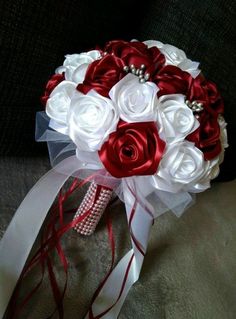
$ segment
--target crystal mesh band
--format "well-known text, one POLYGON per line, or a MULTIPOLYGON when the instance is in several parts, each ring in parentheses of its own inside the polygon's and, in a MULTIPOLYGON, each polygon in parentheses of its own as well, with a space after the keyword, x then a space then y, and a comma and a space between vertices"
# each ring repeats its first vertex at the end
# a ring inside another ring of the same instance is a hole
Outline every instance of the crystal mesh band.
POLYGON ((83 235, 90 235, 94 232, 96 227, 112 196, 112 190, 102 186, 96 184, 96 183, 92 182, 88 189, 88 190, 83 200, 74 217, 74 219, 81 215, 90 210, 90 214, 81 222, 77 224, 74 228, 77 232, 83 235))

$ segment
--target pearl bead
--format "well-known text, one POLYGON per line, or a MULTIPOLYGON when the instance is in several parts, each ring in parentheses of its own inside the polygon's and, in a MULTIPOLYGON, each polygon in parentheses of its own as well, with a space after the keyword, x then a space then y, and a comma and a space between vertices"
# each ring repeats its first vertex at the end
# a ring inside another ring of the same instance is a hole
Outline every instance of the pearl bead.
POLYGON ((147 80, 150 78, 150 74, 148 73, 146 73, 144 77, 146 81, 147 80))
POLYGON ((143 64, 141 64, 140 68, 143 70, 147 67, 143 64))
POLYGON ((124 66, 123 69, 125 72, 129 72, 129 67, 128 66, 124 66))
POLYGON ((145 83, 146 82, 144 78, 140 78, 142 79, 139 79, 140 84, 141 83, 145 83))

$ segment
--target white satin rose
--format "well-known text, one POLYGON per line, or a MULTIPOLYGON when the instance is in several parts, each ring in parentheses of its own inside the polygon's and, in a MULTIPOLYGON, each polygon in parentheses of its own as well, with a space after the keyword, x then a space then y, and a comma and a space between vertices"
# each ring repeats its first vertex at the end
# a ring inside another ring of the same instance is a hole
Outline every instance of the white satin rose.
POLYGON ((201 192, 205 190, 210 187, 210 181, 218 176, 220 170, 219 168, 220 160, 220 156, 217 156, 217 157, 210 161, 206 161, 205 164, 204 172, 201 178, 197 183, 190 185, 188 191, 195 193, 197 192, 201 192))
POLYGON ((76 151, 76 157, 83 163, 84 169, 85 167, 88 169, 96 169, 96 170, 104 168, 104 167, 100 159, 97 151, 92 152, 90 151, 82 151, 77 148, 76 151))
POLYGON ((132 74, 128 74, 121 80, 117 84, 113 86, 109 93, 109 95, 112 100, 116 105, 121 119, 127 122, 143 122, 156 121, 158 100, 157 97, 158 87, 154 83, 150 82, 140 83, 138 77, 132 74))
POLYGON ((148 41, 144 41, 144 42, 149 48, 154 46, 158 48, 162 53, 165 57, 166 61, 165 65, 173 65, 178 67, 184 71, 185 71, 191 74, 193 78, 196 78, 199 74, 201 72, 199 68, 199 62, 191 61, 193 60, 188 59, 184 51, 172 45, 168 44, 163 44, 162 42, 153 40, 146 40, 148 41))
POLYGON ((168 95, 164 95, 159 98, 159 104, 157 114, 157 121, 159 129, 159 134, 162 139, 168 143, 176 142, 184 139, 185 137, 198 128, 199 124, 198 120, 194 116, 192 110, 186 105, 185 100, 185 96, 181 94, 172 94, 168 95))
POLYGON ((65 72, 65 79, 69 81, 72 81, 78 84, 83 82, 85 77, 86 72, 89 65, 90 64, 94 61, 102 57, 98 50, 93 50, 91 51, 85 52, 78 54, 69 54, 64 57, 66 58, 64 61, 63 66, 60 67, 56 69, 56 73, 60 73, 65 72))
POLYGON ((50 95, 49 99, 47 100, 46 107, 46 113, 50 118, 50 127, 59 132, 65 134, 67 134, 68 127, 67 122, 67 115, 70 105, 71 99, 73 95, 76 91, 76 84, 73 82, 67 81, 63 81, 57 85, 50 95))
MULTIPOLYGON (((165 191, 175 193, 182 191, 189 191, 195 189, 196 193, 198 190, 194 188, 197 183, 202 179, 208 168, 209 162, 204 161, 203 153, 199 149, 195 147, 193 143, 187 141, 183 141, 168 146, 159 165, 158 170, 156 174, 152 176, 152 183, 155 188, 165 191)), ((208 188, 210 185, 206 185, 204 189, 208 188)))
POLYGON ((76 145, 79 150, 84 151, 91 151, 91 152, 99 150, 104 142, 108 137, 110 133, 116 130, 117 125, 119 118, 115 108, 113 102, 109 99, 100 95, 96 91, 92 90, 85 95, 77 91, 73 97, 68 114, 68 129, 69 135, 72 140, 76 145))

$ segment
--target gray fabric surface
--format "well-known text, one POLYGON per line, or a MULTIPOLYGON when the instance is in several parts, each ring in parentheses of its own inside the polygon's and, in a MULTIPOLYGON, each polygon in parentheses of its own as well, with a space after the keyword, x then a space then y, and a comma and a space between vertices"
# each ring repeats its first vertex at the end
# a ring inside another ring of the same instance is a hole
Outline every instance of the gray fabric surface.
MULTIPOLYGON (((133 287, 126 300, 119 318, 124 319, 140 318, 155 319, 235 319, 236 307, 235 301, 236 293, 235 284, 236 280, 235 259, 236 220, 235 216, 236 206, 236 181, 225 183, 217 183, 209 190, 197 196, 197 203, 192 207, 179 219, 169 212, 157 219, 153 227, 148 250, 140 279, 133 287)), ((70 261, 69 274, 69 285, 65 300, 65 318, 83 318, 88 308, 91 296, 108 269, 110 258, 105 222, 102 220, 95 234, 88 238, 82 237, 71 231, 65 236, 63 243, 70 261)), ((3 234, 14 213, 24 196, 40 176, 44 174, 50 167, 46 158, 0 158, 0 233, 3 234)), ((20 317, 24 319, 44 319, 55 309, 47 277, 41 290, 35 295, 20 317)), ((117 247, 117 260, 119 260, 130 247, 124 208, 121 202, 112 207, 113 222, 117 247)), ((39 276, 39 271, 34 271, 24 283, 23 291, 27 291, 39 276)), ((57 264, 56 273, 62 283, 64 277, 62 267, 57 264)))

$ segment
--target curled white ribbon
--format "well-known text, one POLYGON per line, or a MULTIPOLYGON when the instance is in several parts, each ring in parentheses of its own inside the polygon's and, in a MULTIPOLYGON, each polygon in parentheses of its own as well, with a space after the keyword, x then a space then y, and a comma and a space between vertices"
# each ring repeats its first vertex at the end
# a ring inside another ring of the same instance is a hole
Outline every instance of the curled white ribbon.
POLYGON ((128 222, 130 229, 132 248, 120 261, 111 273, 91 307, 92 313, 87 314, 86 319, 94 319, 98 318, 111 319, 117 318, 128 293, 133 284, 138 280, 146 251, 151 227, 153 223, 153 216, 142 204, 137 198, 131 188, 134 185, 129 185, 125 182, 123 182, 124 200, 128 222))
POLYGON ((153 219, 170 209, 178 216, 192 203, 192 196, 187 192, 171 195, 167 192, 153 189, 145 176, 132 178, 116 179, 100 168, 95 168, 93 164, 85 165, 75 155, 67 157, 70 152, 75 153, 75 148, 67 136, 47 129, 47 118, 46 122, 40 120, 36 133, 41 140, 46 140, 54 143, 52 158, 53 163, 56 157, 61 162, 41 178, 29 192, 17 210, 0 243, 0 319, 2 318, 6 309, 17 282, 20 276, 28 256, 46 216, 61 187, 70 176, 75 176, 84 179, 96 171, 94 182, 112 188, 120 198, 125 203, 131 238, 132 248, 121 260, 111 273, 99 293, 92 306, 93 317, 86 315, 89 319, 97 316, 107 319, 117 318, 126 297, 132 285, 138 280, 147 246, 150 231, 153 219), (58 141, 58 148, 55 152, 55 141, 58 141), (40 131, 46 133, 40 136, 40 131))
MULTIPOLYGON (((141 184, 145 184, 145 179, 122 179, 122 183, 117 183, 117 179, 111 179, 105 177, 103 170, 96 171, 97 177, 94 181, 100 184, 108 184, 125 203, 131 236, 132 248, 121 260, 111 273, 93 304, 92 307, 94 318, 102 313, 105 313, 98 318, 117 318, 127 294, 132 285, 138 280, 147 246, 150 230, 153 220, 153 216, 157 216, 171 208, 176 215, 181 214, 185 207, 191 203, 192 197, 179 196, 173 207, 173 202, 169 204, 167 193, 163 192, 157 192, 149 194, 144 186, 145 192, 143 194, 141 184), (154 202, 157 198, 162 205, 158 207, 158 213, 150 203, 152 202, 152 195, 154 202)), ((20 276, 28 256, 46 216, 48 211, 61 187, 70 176, 77 176, 81 178, 83 174, 87 177, 90 170, 79 161, 77 157, 74 155, 63 160, 39 180, 27 195, 17 210, 0 243, 0 318, 2 318, 9 302, 17 282, 20 276)))
MULTIPOLYGON (((17 282, 20 276, 28 256, 37 236, 49 209, 53 202, 58 192, 68 178, 82 167, 75 155, 64 160, 40 179, 29 192, 17 210, 0 243, 0 318, 2 318, 5 312, 17 282), (30 220, 30 224, 24 222, 30 220)), ((92 306, 92 310, 95 317, 106 309, 111 308, 102 318, 116 318, 119 313, 126 296, 133 283, 138 280, 143 261, 144 256, 137 247, 137 243, 131 238, 133 248, 126 254, 112 272, 109 277, 92 306), (129 265, 129 269, 120 298, 118 298, 121 289, 120 285, 124 278, 129 265)), ((138 202, 134 215, 130 224, 133 236, 142 248, 143 252, 145 253, 148 241, 148 237, 152 223, 152 218, 138 202)), ((136 198, 126 183, 123 183, 123 191, 128 220, 133 209, 136 198)))
POLYGON ((34 186, 27 195, 17 210, 0 243, 0 318, 2 318, 6 309, 17 282, 19 278, 31 249, 35 241, 40 229, 55 198, 60 189, 68 178, 79 169, 81 164, 75 156, 66 159, 56 166, 57 170, 53 169, 43 176, 34 186), (64 174, 60 172, 63 166, 64 174))

